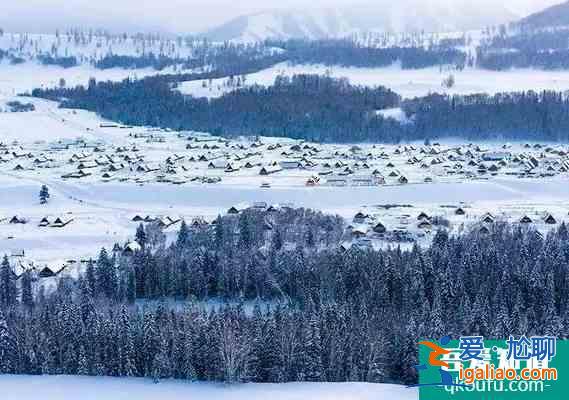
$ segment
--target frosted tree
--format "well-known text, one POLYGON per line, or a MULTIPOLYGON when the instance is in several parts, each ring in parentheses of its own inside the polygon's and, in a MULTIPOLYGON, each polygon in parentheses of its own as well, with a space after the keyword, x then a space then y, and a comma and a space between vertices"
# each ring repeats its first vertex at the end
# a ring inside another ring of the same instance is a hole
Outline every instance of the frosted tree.
POLYGON ((152 364, 152 377, 155 383, 158 383, 162 379, 166 379, 171 377, 171 366, 168 354, 168 349, 167 344, 164 339, 161 343, 160 350, 157 355, 156 355, 152 364))
POLYGON ((114 262, 109 256, 105 248, 100 251, 95 272, 96 279, 97 293, 103 293, 107 297, 113 299, 116 295, 118 287, 118 278, 116 268, 114 262))
POLYGON ((148 241, 147 238, 146 232, 143 224, 141 222, 138 227, 136 231, 135 238, 136 242, 143 248, 145 247, 148 241))
POLYGON ((119 329, 119 339, 120 369, 120 375, 123 376, 131 377, 136 375, 135 356, 134 341, 132 335, 132 331, 130 321, 130 317, 125 306, 122 306, 120 314, 119 329))
POLYGON ((7 322, 4 315, 0 309, 0 374, 7 374, 13 372, 14 364, 13 366, 15 354, 14 341, 8 329, 7 322))
POLYGON ((450 74, 449 76, 442 80, 442 87, 448 89, 450 89, 454 87, 456 82, 453 74, 450 74))
POLYGON ((90 371, 89 364, 84 346, 81 346, 79 350, 78 361, 78 365, 77 374, 80 375, 90 375, 90 371))
POLYGON ((248 362, 250 348, 245 336, 240 331, 237 321, 231 320, 234 318, 230 317, 221 319, 219 328, 218 339, 219 353, 221 361, 221 370, 224 382, 233 383, 240 382, 246 374, 247 360, 248 362))
POLYGON ((305 328, 304 341, 305 370, 306 380, 316 382, 321 381, 325 378, 322 363, 322 348, 320 328, 320 321, 317 314, 313 312, 305 328))
POLYGON ((127 300, 129 304, 133 304, 136 300, 136 274, 133 267, 129 267, 127 272, 127 276, 126 299, 127 300))
POLYGON ((272 317, 270 317, 266 322, 260 342, 262 350, 259 355, 259 365, 260 375, 259 377, 261 382, 279 382, 283 381, 282 370, 282 363, 280 350, 279 335, 275 321, 272 317))
POLYGON ((185 221, 186 220, 182 220, 176 243, 179 248, 182 248, 187 242, 189 238, 190 233, 187 225, 185 221))
POLYGON ((251 225, 247 214, 243 213, 239 217, 238 225, 239 229, 239 242, 240 246, 244 249, 249 249, 251 244, 252 238, 251 225))
POLYGON ((50 195, 48 187, 46 185, 42 185, 42 186, 39 193, 40 204, 47 204, 48 201, 50 197, 50 195))
POLYGON ((31 272, 27 271, 22 274, 21 281, 21 298, 22 304, 30 309, 34 306, 34 302, 32 290, 32 281, 31 272))
POLYGON ((15 276, 10 265, 9 261, 7 256, 5 255, 2 262, 0 266, 0 306, 8 307, 17 303, 17 289, 15 276))

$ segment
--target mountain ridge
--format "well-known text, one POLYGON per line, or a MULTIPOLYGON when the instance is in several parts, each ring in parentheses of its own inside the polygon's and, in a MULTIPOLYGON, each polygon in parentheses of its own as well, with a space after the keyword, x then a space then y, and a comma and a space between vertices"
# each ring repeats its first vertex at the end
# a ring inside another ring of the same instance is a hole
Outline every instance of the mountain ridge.
POLYGON ((549 7, 541 11, 532 14, 522 19, 518 23, 518 25, 536 28, 564 26, 569 26, 569 1, 565 1, 565 2, 549 7))
POLYGON ((419 0, 403 0, 397 3, 383 0, 378 3, 366 3, 347 8, 326 8, 310 10, 289 10, 267 11, 242 15, 203 33, 205 37, 218 41, 234 40, 239 41, 257 41, 267 39, 283 39, 298 38, 315 39, 344 37, 354 33, 377 32, 418 32, 422 31, 435 32, 464 31, 514 21, 520 17, 504 6, 481 7, 465 0, 447 1, 435 4, 427 4, 419 0))

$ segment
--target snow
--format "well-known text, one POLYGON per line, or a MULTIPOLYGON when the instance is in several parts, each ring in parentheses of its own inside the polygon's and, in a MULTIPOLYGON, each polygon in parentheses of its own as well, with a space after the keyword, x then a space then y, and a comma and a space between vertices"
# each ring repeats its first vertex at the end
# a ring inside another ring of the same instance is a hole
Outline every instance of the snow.
MULTIPOLYGON (((0 219, 16 215, 30 219, 30 223, 23 225, 0 223, 0 253, 25 250, 27 256, 38 262, 59 265, 70 260, 94 258, 101 247, 111 248, 114 243, 123 243, 132 238, 137 223, 130 221, 134 215, 169 216, 191 220, 197 217, 204 217, 209 221, 236 205, 263 202, 270 204, 291 203, 295 206, 313 208, 351 218, 361 207, 370 210, 391 229, 398 226, 402 210, 384 212, 374 206, 382 204, 412 204, 416 213, 425 209, 429 214, 442 213, 441 205, 469 204, 472 223, 487 210, 498 210, 508 213, 515 219, 526 213, 551 212, 560 221, 565 219, 569 191, 568 178, 564 175, 536 180, 526 180, 505 176, 484 180, 467 181, 454 179, 436 178, 434 183, 424 184, 420 173, 399 164, 407 156, 402 156, 400 161, 395 160, 398 169, 407 175, 411 183, 407 185, 396 185, 393 178, 384 186, 362 187, 338 187, 320 186, 308 188, 303 184, 316 171, 286 170, 267 177, 258 175, 258 169, 239 171, 233 174, 207 168, 207 161, 196 164, 191 174, 222 177, 222 182, 215 185, 188 183, 176 185, 155 182, 150 176, 145 184, 136 184, 132 178, 125 182, 101 182, 96 175, 79 180, 62 180, 59 172, 41 170, 16 172, 4 165, 0 165, 0 182, 3 194, 0 198, 0 219), (75 220, 63 229, 37 227, 39 222, 45 216, 52 218, 63 215, 75 220), (51 199, 47 205, 40 206, 37 196, 42 183, 50 187, 51 199), (271 182, 271 189, 260 189, 261 182, 271 182)), ((138 144, 149 160, 165 159, 169 150, 185 154, 174 138, 169 138, 164 150, 156 144, 138 144)), ((101 136, 110 142, 121 143, 127 138, 120 138, 120 133, 104 134, 112 129, 101 129, 101 136)), ((266 163, 275 156, 267 152, 266 158, 259 158, 259 162, 266 163)), ((346 149, 350 146, 329 145, 331 149, 346 149)), ((39 129, 34 133, 45 138, 46 132, 39 129)), ((76 167, 64 163, 61 168, 68 170, 76 167)), ((179 226, 174 226, 167 234, 174 235, 179 226)), ((385 146, 388 152, 392 153, 393 146, 385 146)))
MULTIPOLYGON (((87 86, 90 78, 94 78, 98 81, 121 81, 127 78, 141 78, 152 75, 174 73, 174 69, 171 67, 158 71, 151 68, 137 69, 124 69, 120 68, 102 69, 98 69, 91 65, 87 64, 82 64, 75 67, 65 68, 58 66, 45 66, 33 61, 28 61, 21 64, 13 65, 5 61, 0 63, 0 100, 4 97, 29 92, 36 88, 44 88, 55 87, 60 84, 60 79, 64 79, 67 87, 73 87, 79 85, 87 86)), ((180 73, 190 72, 192 70, 181 70, 180 73)))
MULTIPOLYGON (((75 196, 106 207, 127 210, 146 209, 158 204, 162 204, 180 211, 182 206, 189 210, 208 211, 208 216, 214 216, 234 205, 244 203, 265 202, 269 204, 292 202, 298 206, 325 210, 329 212, 355 208, 366 205, 395 203, 400 204, 436 204, 468 202, 474 203, 481 202, 561 202, 569 198, 568 178, 561 177, 537 182, 511 178, 496 179, 491 181, 453 182, 437 182, 430 184, 414 184, 395 186, 363 187, 323 187, 307 188, 300 185, 277 187, 273 184, 272 190, 265 190, 254 186, 245 179, 238 185, 214 185, 206 186, 196 185, 168 186, 152 183, 141 186, 117 183, 93 183, 75 184, 65 183, 59 184, 75 196)), ((19 186, 18 191, 25 189, 19 186)))
POLYGON ((51 54, 55 51, 58 56, 74 56, 79 59, 89 59, 98 60, 109 54, 125 56, 138 56, 149 53, 166 55, 172 57, 186 57, 192 54, 192 48, 186 45, 186 41, 178 41, 174 38, 160 37, 153 35, 142 36, 132 35, 125 38, 121 35, 103 35, 91 34, 86 30, 79 34, 77 39, 62 32, 58 35, 54 34, 36 34, 7 32, 0 36, 0 49, 9 50, 26 59, 39 54, 51 54))
POLYGON ((108 69, 96 69, 91 62, 99 60, 109 54, 131 56, 138 56, 151 53, 156 55, 160 54, 175 58, 183 58, 192 55, 191 42, 162 38, 127 37, 126 39, 120 36, 91 36, 85 31, 83 41, 77 40, 62 33, 59 37, 53 34, 28 34, 6 33, 0 36, 0 49, 6 51, 23 58, 25 62, 13 65, 6 59, 0 62, 0 104, 5 97, 31 91, 35 88, 42 88, 58 86, 63 78, 67 87, 73 87, 77 85, 86 85, 91 77, 101 81, 118 81, 128 78, 140 78, 150 75, 193 72, 190 70, 178 70, 172 66, 159 71, 151 68, 135 69, 112 68, 108 69), (65 68, 55 65, 42 65, 35 57, 41 54, 55 55, 60 56, 76 56, 79 65, 69 68, 65 68))
MULTIPOLYGON (((348 78, 352 84, 372 87, 382 85, 388 87, 405 98, 424 96, 430 93, 464 94, 483 93, 493 94, 503 92, 535 90, 551 90, 562 91, 569 90, 569 71, 546 71, 531 69, 518 69, 507 71, 493 71, 474 68, 466 68, 462 71, 442 71, 437 67, 413 70, 404 70, 398 65, 380 68, 330 67, 322 65, 293 65, 289 63, 282 63, 270 68, 246 76, 246 85, 254 85, 271 86, 278 75, 291 76, 298 74, 328 74, 333 77, 340 78, 348 78), (456 84, 452 89, 447 89, 442 86, 443 79, 447 78, 451 73, 455 76, 456 84)), ((212 81, 211 87, 203 87, 203 81, 199 80, 181 83, 178 87, 179 92, 197 97, 216 98, 236 88, 227 85, 227 78, 221 78, 212 81)))
MULTIPOLYGON (((38 84, 55 85, 62 73, 70 85, 87 82, 92 72, 99 79, 121 79, 129 74, 151 73, 151 71, 97 70, 84 66, 66 70, 59 67, 45 67, 29 62, 18 66, 0 65, 0 101, 16 100, 34 103, 35 111, 22 113, 0 113, 0 142, 19 152, 32 152, 33 158, 0 160, 0 254, 24 252, 32 262, 58 267, 72 260, 80 261, 95 257, 100 248, 131 240, 137 224, 131 220, 134 215, 191 219, 203 216, 208 222, 234 205, 261 202, 269 204, 291 203, 297 207, 308 207, 343 216, 349 221, 358 210, 363 209, 385 224, 388 230, 403 228, 414 231, 413 216, 421 211, 447 217, 458 230, 463 222, 473 224, 487 211, 503 214, 506 219, 515 221, 525 214, 538 216, 550 211, 559 222, 567 220, 567 204, 569 200, 569 174, 561 173, 554 177, 523 179, 502 173, 482 179, 467 179, 457 175, 447 175, 445 169, 436 165, 425 170, 407 163, 410 154, 394 155, 397 145, 359 144, 359 153, 353 154, 350 144, 314 145, 321 151, 307 156, 319 166, 300 169, 284 170, 268 176, 259 176, 260 167, 285 160, 298 160, 306 151, 283 155, 297 141, 280 138, 261 138, 264 148, 252 148, 250 138, 237 138, 226 143, 214 138, 219 150, 205 150, 203 140, 188 141, 185 135, 142 127, 116 128, 101 127, 103 120, 93 113, 81 110, 60 109, 57 103, 40 99, 12 96, 17 92, 30 89, 38 84), (52 150, 51 145, 58 139, 75 139, 79 136, 90 142, 99 141, 105 152, 92 154, 85 162, 90 164, 102 154, 116 155, 117 146, 137 147, 146 165, 164 166, 165 160, 176 153, 185 157, 174 176, 178 184, 157 181, 162 172, 138 173, 127 168, 112 174, 112 179, 102 179, 104 167, 89 169, 92 175, 81 179, 62 179, 62 175, 77 171, 77 165, 68 162, 76 152, 92 153, 92 149, 52 150), (317 187, 307 187, 306 182, 311 177, 334 169, 336 175, 343 168, 330 168, 323 165, 341 160, 351 168, 359 156, 364 156, 369 152, 374 154, 369 170, 355 168, 356 175, 369 174, 376 168, 386 177, 386 185, 365 187, 334 187, 326 185, 327 176, 322 175, 317 187), (242 169, 229 173, 222 169, 209 169, 206 162, 188 160, 204 154, 214 160, 216 155, 242 169), (380 152, 387 153, 398 171, 410 181, 407 185, 399 185, 396 177, 388 177, 387 160, 377 157, 380 152), (74 219, 64 228, 38 227, 39 222, 44 216, 53 219, 60 216, 74 219), (52 197, 47 205, 39 206, 38 195, 42 183, 48 185, 52 197), (468 206, 468 216, 462 219, 454 218, 451 210, 441 205, 468 206), (32 163, 35 157, 53 157, 53 168, 39 168, 32 163), (26 225, 8 224, 4 219, 15 215, 30 219, 26 225), (413 205, 411 209, 382 209, 381 204, 413 205), (220 179, 219 183, 192 182, 197 177, 220 179), (164 142, 147 141, 148 135, 158 135, 164 142), (25 167, 23 171, 13 170, 18 163, 25 167), (433 178, 433 183, 424 183, 425 176, 433 178), (245 162, 252 162, 254 168, 244 168, 245 162), (282 147, 269 151, 268 144, 282 147), (261 188, 262 183, 268 183, 271 188, 261 188)), ((349 76, 354 83, 371 85, 388 83, 398 90, 410 79, 423 83, 421 87, 407 86, 407 95, 416 95, 439 86, 442 75, 437 69, 404 72, 398 67, 377 69, 335 68, 282 65, 250 75, 245 83, 270 85, 279 73, 330 73, 335 76, 349 76)), ((550 85, 559 90, 569 87, 569 72, 512 71, 501 73, 466 70, 457 74, 456 91, 503 89, 516 84, 534 88, 550 85), (484 76, 501 77, 493 82, 484 76)), ((202 89, 200 82, 183 83, 181 90, 203 90, 206 95, 218 95, 229 88, 202 89)), ((405 120, 400 108, 377 111, 386 117, 405 120)), ((466 145, 463 140, 457 139, 444 141, 441 148, 448 149, 466 145)), ((522 149, 522 143, 514 143, 508 151, 533 152, 538 156, 544 150, 522 149)), ((503 143, 497 141, 480 144, 489 150, 499 151, 503 143)), ((179 225, 167 229, 168 238, 173 238, 179 225)), ((436 156, 419 154, 414 154, 428 162, 436 156)), ((415 143, 416 150, 423 145, 415 143)))
POLYGON ((277 15, 265 13, 252 16, 247 19, 247 27, 242 40, 246 42, 253 42, 261 40, 268 37, 282 37, 284 34, 284 29, 280 20, 277 15))
POLYGON ((72 139, 81 136, 90 139, 110 137, 97 130, 100 120, 95 114, 80 110, 73 111, 59 109, 57 103, 45 100, 25 97, 15 97, 11 99, 26 103, 32 103, 36 108, 34 112, 20 113, 0 113, 0 141, 10 141, 17 140, 24 143, 42 140, 50 140, 51 137, 59 139, 72 139))
POLYGON ((402 123, 405 123, 410 122, 402 108, 398 107, 397 108, 393 108, 381 110, 378 110, 377 113, 378 114, 387 119, 390 118, 402 123))
POLYGON ((65 376, 20 376, 0 375, 0 384, 3 400, 28 400, 40 398, 44 400, 70 400, 80 398, 86 400, 128 400, 132 399, 143 400, 177 400, 214 398, 221 400, 251 400, 271 398, 273 400, 302 400, 306 399, 321 400, 411 400, 418 399, 418 391, 401 386, 384 384, 348 383, 298 383, 276 384, 247 384, 231 385, 208 383, 191 383, 179 381, 163 381, 155 385, 151 380, 139 378, 116 378, 65 376))
POLYGON ((221 41, 229 40, 242 42, 263 40, 273 38, 300 38, 317 39, 350 37, 355 34, 363 36, 371 32, 381 34, 399 32, 411 33, 424 32, 441 32, 476 29, 485 26, 495 26, 515 19, 514 15, 501 4, 495 4, 483 6, 479 3, 488 3, 492 0, 479 0, 475 3, 467 0, 447 0, 443 1, 403 0, 395 2, 389 0, 359 1, 356 7, 329 4, 325 7, 317 7, 308 2, 300 9, 284 7, 279 10, 269 10, 247 15, 241 15, 205 33, 206 36, 221 41))

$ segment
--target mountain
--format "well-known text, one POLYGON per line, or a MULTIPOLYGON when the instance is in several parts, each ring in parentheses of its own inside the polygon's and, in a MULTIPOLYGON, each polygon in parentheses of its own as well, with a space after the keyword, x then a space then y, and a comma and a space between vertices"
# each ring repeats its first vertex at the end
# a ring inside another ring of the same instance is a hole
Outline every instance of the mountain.
POLYGON ((555 5, 522 19, 519 23, 521 25, 534 28, 552 27, 565 26, 569 26, 569 1, 556 5, 555 5))
POLYGON ((425 31, 434 32, 471 30, 515 20, 517 15, 504 6, 490 3, 491 0, 479 0, 475 2, 468 0, 440 0, 435 2, 420 0, 401 0, 397 2, 390 0, 378 0, 373 3, 366 3, 348 8, 334 8, 307 10, 290 10, 270 11, 240 16, 204 33, 206 37, 218 41, 233 40, 252 41, 270 38, 303 38, 316 39, 328 37, 342 37, 353 33, 373 31, 386 32, 412 32, 425 31), (481 6, 480 2, 487 2, 489 6, 481 6))

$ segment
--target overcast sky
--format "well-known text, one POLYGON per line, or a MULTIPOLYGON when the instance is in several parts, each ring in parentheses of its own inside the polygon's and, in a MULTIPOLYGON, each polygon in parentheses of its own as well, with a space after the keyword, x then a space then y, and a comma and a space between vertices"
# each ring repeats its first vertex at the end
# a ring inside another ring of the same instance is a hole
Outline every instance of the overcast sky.
MULTIPOLYGON (((353 5, 367 0, 291 0, 127 0, 0 0, 0 27, 7 31, 21 31, 52 32, 57 28, 66 28, 70 26, 78 26, 101 27, 121 31, 145 29, 183 33, 200 32, 237 16, 269 9, 296 8, 306 8, 308 3, 311 8, 353 5)), ((507 5, 513 12, 523 15, 563 1, 561 0, 498 0, 497 2, 507 5)), ((425 2, 446 2, 454 0, 425 0, 425 2)), ((490 4, 489 0, 471 0, 490 4)))

